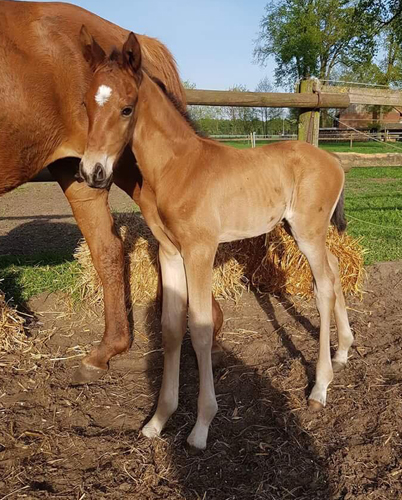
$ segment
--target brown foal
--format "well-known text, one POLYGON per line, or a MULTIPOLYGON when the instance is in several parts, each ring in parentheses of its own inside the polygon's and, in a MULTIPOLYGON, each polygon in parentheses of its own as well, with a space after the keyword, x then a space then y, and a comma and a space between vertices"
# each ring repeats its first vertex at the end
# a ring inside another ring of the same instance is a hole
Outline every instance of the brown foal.
MULTIPOLYGON (((90 248, 94 264, 100 276, 104 290, 105 318, 105 332, 101 343, 86 357, 73 378, 75 382, 82 383, 95 379, 105 373, 110 359, 115 355, 128 349, 131 341, 124 294, 124 263, 122 242, 116 235, 108 203, 108 188, 112 180, 132 198, 138 199, 142 184, 142 179, 130 148, 126 148, 112 174, 101 178, 103 172, 98 172, 96 190, 76 177, 80 159, 83 155, 87 138, 88 120, 83 101, 93 74, 83 55, 78 35, 84 22, 106 50, 123 43, 129 35, 127 31, 77 6, 61 3, 0 1, 0 196, 32 178, 47 165, 67 196, 77 222, 90 248)), ((144 65, 148 73, 161 79, 170 91, 184 104, 185 96, 173 58, 167 48, 155 39, 141 35, 144 65)), ((96 51, 97 46, 89 35, 85 40, 85 55, 96 51)), ((218 329, 222 319, 219 307, 214 303, 218 329)))
POLYGON ((189 444, 202 450, 206 447, 209 426, 217 410, 211 360, 213 317, 210 298, 212 269, 218 243, 253 237, 270 231, 281 221, 286 220, 301 251, 306 255, 314 277, 314 287, 320 318, 320 343, 315 384, 308 400, 313 409, 321 409, 326 403, 327 388, 333 378, 333 368, 339 369, 346 365, 349 348, 353 342, 339 277, 337 260, 326 247, 326 235, 331 218, 340 230, 344 229, 343 200, 344 172, 335 157, 306 143, 292 142, 271 145, 251 150, 238 150, 198 136, 160 85, 142 68, 140 43, 132 32, 120 52, 114 51, 108 59, 99 60, 86 100, 89 123, 88 141, 81 168, 84 175, 90 178, 98 168, 111 169, 125 145, 130 143, 145 182, 140 196, 143 215, 160 244, 159 252, 163 279, 163 299, 162 330, 165 354, 163 380, 156 413, 142 431, 148 437, 158 436, 178 404, 179 366, 181 344, 186 328, 187 300, 191 339, 197 356, 200 378, 197 421, 188 439, 189 444), (339 338, 338 349, 332 362, 330 356, 330 319, 334 310, 339 338))

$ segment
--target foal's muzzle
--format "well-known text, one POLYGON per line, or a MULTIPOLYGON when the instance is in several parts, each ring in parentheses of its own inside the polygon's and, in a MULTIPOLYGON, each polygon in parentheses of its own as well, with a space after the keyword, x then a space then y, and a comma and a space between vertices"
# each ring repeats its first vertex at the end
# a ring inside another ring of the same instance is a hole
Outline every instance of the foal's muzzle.
POLYGON ((83 167, 83 163, 81 160, 79 167, 79 177, 83 179, 90 187, 99 189, 103 189, 107 188, 111 185, 112 181, 112 175, 108 176, 105 167, 99 162, 97 162, 89 174, 83 167))

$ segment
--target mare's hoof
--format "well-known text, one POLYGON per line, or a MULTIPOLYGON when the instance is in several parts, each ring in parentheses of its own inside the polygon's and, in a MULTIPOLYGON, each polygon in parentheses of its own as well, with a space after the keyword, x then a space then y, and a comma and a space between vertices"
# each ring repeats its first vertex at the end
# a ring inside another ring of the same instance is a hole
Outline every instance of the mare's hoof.
POLYGON ((324 410, 324 405, 321 403, 313 399, 309 399, 308 402, 308 404, 309 410, 315 413, 320 412, 323 408, 324 410))
POLYGON ((94 382, 98 380, 104 376, 107 372, 107 370, 96 367, 82 363, 73 371, 71 379, 70 385, 76 386, 77 385, 81 385, 94 382))
POLYGON ((344 363, 337 361, 332 361, 332 365, 333 371, 334 373, 338 373, 344 370, 346 366, 346 363, 344 363))

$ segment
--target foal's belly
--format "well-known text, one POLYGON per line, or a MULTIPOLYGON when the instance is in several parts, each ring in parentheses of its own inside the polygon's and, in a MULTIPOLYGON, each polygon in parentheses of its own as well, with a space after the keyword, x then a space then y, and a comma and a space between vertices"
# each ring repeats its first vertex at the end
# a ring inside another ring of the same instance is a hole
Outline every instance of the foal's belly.
POLYGON ((284 211, 282 208, 268 214, 262 214, 251 219, 246 217, 239 217, 237 221, 235 217, 227 222, 230 223, 223 225, 219 240, 219 243, 229 242, 259 236, 259 235, 268 233, 282 220, 284 211))

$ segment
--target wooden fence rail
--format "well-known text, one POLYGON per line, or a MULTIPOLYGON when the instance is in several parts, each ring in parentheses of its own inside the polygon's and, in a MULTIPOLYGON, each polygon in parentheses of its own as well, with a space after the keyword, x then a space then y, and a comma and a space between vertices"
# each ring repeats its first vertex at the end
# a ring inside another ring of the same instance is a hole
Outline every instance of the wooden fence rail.
POLYGON ((337 93, 321 95, 320 102, 317 94, 283 93, 238 92, 230 91, 202 90, 188 89, 186 91, 187 104, 192 105, 225 106, 244 107, 257 107, 314 108, 320 107, 323 108, 347 108, 351 103, 348 94, 337 93))
MULTIPOLYGON (((393 90, 372 89, 352 87, 337 87, 325 85, 321 87, 316 80, 302 81, 299 87, 299 92, 291 93, 271 93, 226 91, 186 89, 187 104, 192 105, 250 107, 298 108, 302 110, 299 119, 298 136, 299 140, 306 140, 318 146, 319 120, 319 108, 334 108, 343 109, 352 104, 383 105, 398 107, 402 108, 402 92, 393 90)), ((53 180, 46 168, 35 180, 53 180)))
POLYGON ((225 91, 190 89, 185 90, 188 104, 193 105, 225 106, 254 107, 282 107, 309 108, 313 109, 318 107, 323 108, 346 108, 351 104, 359 104, 393 106, 402 108, 402 91, 346 87, 321 86, 320 103, 317 94, 311 93, 270 93, 225 91))

